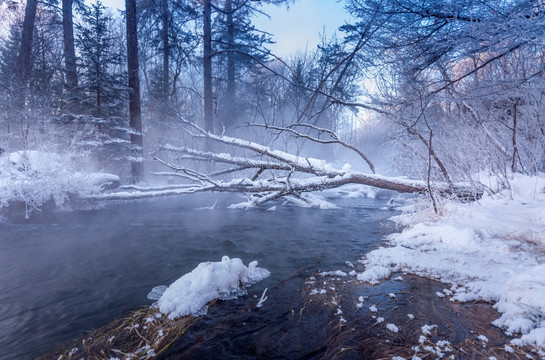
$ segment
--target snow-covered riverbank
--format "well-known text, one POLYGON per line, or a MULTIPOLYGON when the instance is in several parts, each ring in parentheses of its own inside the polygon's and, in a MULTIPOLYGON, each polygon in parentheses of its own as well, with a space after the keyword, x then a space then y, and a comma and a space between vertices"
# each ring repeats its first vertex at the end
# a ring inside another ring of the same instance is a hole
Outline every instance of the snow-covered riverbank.
POLYGON ((437 296, 447 296, 453 301, 465 302, 475 300, 491 301, 502 315, 492 323, 503 329, 509 335, 513 335, 512 345, 531 345, 543 349, 545 345, 545 218, 545 180, 544 176, 530 177, 515 175, 509 182, 509 188, 493 195, 486 195, 478 202, 465 204, 454 202, 443 203, 437 216, 430 210, 410 211, 415 209, 406 206, 404 214, 393 219, 408 226, 403 232, 389 236, 385 245, 367 254, 361 261, 365 266, 365 270, 357 275, 358 280, 376 283, 396 272, 405 272, 437 279, 449 285, 443 292, 437 293, 437 296))

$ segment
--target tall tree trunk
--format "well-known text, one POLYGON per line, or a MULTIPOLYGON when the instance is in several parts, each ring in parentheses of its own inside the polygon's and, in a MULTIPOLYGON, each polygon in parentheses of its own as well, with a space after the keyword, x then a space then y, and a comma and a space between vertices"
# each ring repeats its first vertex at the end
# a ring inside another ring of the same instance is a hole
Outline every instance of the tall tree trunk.
MULTIPOLYGON (((95 92, 96 97, 97 117, 102 117, 101 98, 101 86, 97 86, 96 93, 95 92)), ((101 131, 101 127, 100 122, 98 126, 99 130, 100 131, 101 131)))
POLYGON ((512 112, 513 110, 513 115, 512 120, 513 118, 512 131, 512 142, 513 150, 512 157, 511 170, 514 174, 516 171, 516 160, 518 156, 517 134, 517 110, 518 100, 514 102, 512 112))
POLYGON ((213 108, 212 75, 212 57, 211 34, 211 0, 204 0, 203 19, 203 65, 204 87, 203 91, 204 111, 204 128, 208 133, 213 133, 214 129, 213 118, 213 108))
POLYGON ((67 91, 72 91, 77 88, 78 84, 74 39, 73 16, 73 0, 62 0, 63 28, 64 54, 66 81, 67 91))
MULTIPOLYGON (((235 53, 231 51, 227 51, 227 76, 226 97, 225 110, 223 122, 226 129, 230 128, 234 125, 236 105, 235 69, 235 53)), ((234 50, 235 38, 235 28, 233 18, 232 0, 226 0, 225 10, 227 21, 227 32, 228 50, 234 50)))
POLYGON ((141 178, 143 173, 143 162, 139 159, 143 159, 143 146, 142 131, 141 110, 140 99, 139 76, 138 48, 137 29, 136 4, 136 0, 125 0, 126 10, 127 49, 128 80, 130 89, 129 96, 129 109, 130 119, 129 123, 130 127, 133 131, 130 136, 131 140, 131 144, 133 147, 135 160, 131 160, 131 174, 134 182, 138 182, 141 178))
POLYGON ((163 53, 163 64, 162 85, 163 107, 168 107, 169 95, 169 87, 170 89, 169 80, 169 35, 168 0, 162 0, 161 6, 162 8, 161 19, 162 17, 162 31, 163 53))
POLYGON ((28 0, 26 5, 22 31, 22 35, 19 54, 18 55, 16 73, 18 85, 16 100, 16 105, 19 110, 23 109, 25 101, 25 89, 31 68, 31 53, 34 28, 37 6, 37 0, 28 0))

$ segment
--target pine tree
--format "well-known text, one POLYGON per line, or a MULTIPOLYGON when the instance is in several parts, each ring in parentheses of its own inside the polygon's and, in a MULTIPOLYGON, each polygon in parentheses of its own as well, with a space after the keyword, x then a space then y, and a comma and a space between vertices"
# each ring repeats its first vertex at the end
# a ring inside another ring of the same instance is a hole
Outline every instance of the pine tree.
POLYGON ((100 0, 96 0, 91 6, 83 11, 83 23, 77 26, 76 45, 79 51, 80 56, 78 64, 80 75, 79 92, 81 115, 76 116, 76 123, 79 123, 80 133, 84 134, 78 144, 97 155, 97 161, 103 166, 109 167, 119 173, 120 164, 125 164, 130 156, 130 130, 125 123, 126 103, 129 90, 125 84, 127 75, 124 70, 125 58, 123 47, 119 41, 120 35, 116 30, 120 30, 111 16, 105 12, 105 8, 100 0))
POLYGON ((83 24, 77 26, 78 32, 76 43, 80 54, 79 68, 81 75, 81 88, 83 92, 82 100, 84 108, 88 114, 98 117, 120 116, 123 112, 122 102, 128 89, 124 86, 125 74, 122 69, 124 62, 124 54, 120 45, 116 40, 119 34, 115 34, 113 28, 114 22, 110 15, 105 13, 105 8, 100 0, 96 0, 83 14, 83 24))
POLYGON ((222 81, 221 88, 224 94, 222 106, 219 113, 221 127, 228 130, 241 123, 237 118, 243 110, 244 106, 242 101, 237 97, 237 84, 241 79, 244 72, 260 63, 266 63, 269 58, 269 50, 265 47, 272 42, 267 34, 260 33, 250 21, 256 9, 242 1, 236 0, 226 0, 223 9, 218 9, 219 15, 217 24, 216 35, 214 39, 215 49, 214 53, 218 55, 216 63, 218 76, 222 81))
MULTIPOLYGON (((268 62, 270 58, 270 52, 265 46, 271 42, 269 35, 261 32, 252 24, 251 20, 254 14, 259 11, 255 3, 239 0, 227 0, 219 4, 208 0, 203 3, 204 22, 210 22, 210 31, 203 27, 203 43, 204 51, 203 56, 204 66, 203 70, 205 87, 204 96, 205 124, 209 123, 213 124, 212 109, 217 109, 218 126, 207 125, 211 129, 216 128, 217 132, 230 131, 237 125, 243 123, 245 104, 237 94, 237 90, 245 74, 268 62), (211 85, 215 87, 214 91, 210 91, 211 85), (207 71, 208 66, 212 67, 212 71, 207 71)), ((283 0, 269 0, 261 3, 272 3, 280 5, 289 1, 283 0)))
POLYGON ((162 0, 158 2, 154 0, 141 0, 139 4, 138 18, 140 51, 144 59, 141 64, 146 81, 143 85, 143 103, 153 111, 152 117, 158 120, 161 126, 167 121, 169 108, 185 104, 176 104, 176 81, 184 69, 185 65, 189 63, 188 58, 192 56, 199 40, 194 31, 194 22, 198 15, 193 7, 189 3, 170 0, 162 0))

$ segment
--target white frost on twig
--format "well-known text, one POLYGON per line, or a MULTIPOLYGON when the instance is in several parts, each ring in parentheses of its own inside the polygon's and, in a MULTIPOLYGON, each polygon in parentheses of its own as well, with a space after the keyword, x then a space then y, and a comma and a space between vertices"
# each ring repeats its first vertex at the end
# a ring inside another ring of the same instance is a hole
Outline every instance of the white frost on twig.
POLYGON ((265 288, 258 303, 256 304, 256 308, 261 308, 263 304, 267 299, 268 297, 266 295, 268 288, 265 288))

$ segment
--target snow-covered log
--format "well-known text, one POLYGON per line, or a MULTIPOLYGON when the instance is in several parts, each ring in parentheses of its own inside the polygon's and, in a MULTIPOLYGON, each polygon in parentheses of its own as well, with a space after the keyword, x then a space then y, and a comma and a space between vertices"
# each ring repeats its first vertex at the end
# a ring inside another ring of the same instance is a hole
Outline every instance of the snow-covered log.
POLYGON ((141 187, 124 187, 117 192, 91 195, 86 199, 103 200, 120 200, 185 194, 199 192, 223 192, 242 193, 247 194, 249 201, 240 205, 246 207, 256 206, 266 202, 284 197, 291 197, 307 203, 311 202, 305 193, 335 188, 350 184, 358 184, 396 191, 402 193, 424 193, 430 190, 466 200, 471 200, 479 197, 483 193, 474 187, 463 184, 455 185, 441 182, 431 183, 420 180, 413 180, 401 177, 390 177, 353 171, 350 165, 346 163, 340 170, 323 160, 286 153, 254 142, 232 137, 209 134, 194 124, 183 122, 190 127, 188 132, 194 137, 221 144, 226 147, 243 152, 244 156, 198 150, 193 148, 167 145, 160 147, 161 151, 175 154, 179 163, 187 161, 206 162, 225 167, 206 173, 181 165, 172 163, 155 156, 155 160, 165 166, 170 171, 154 172, 159 176, 179 177, 191 182, 187 184, 145 188, 141 187), (233 178, 225 179, 228 174, 234 174, 233 178))
MULTIPOLYGON (((424 181, 407 179, 400 177, 392 177, 354 172, 333 177, 321 176, 302 179, 295 179, 279 178, 274 181, 270 180, 253 180, 246 178, 239 178, 229 181, 218 181, 208 184, 184 185, 146 188, 142 187, 130 190, 91 195, 84 198, 91 200, 126 200, 162 196, 180 195, 201 192, 228 192, 252 194, 260 194, 253 202, 253 206, 285 196, 336 188, 347 184, 358 184, 396 191, 402 193, 424 193, 428 191, 428 184, 424 181)), ((473 200, 478 198, 482 195, 482 191, 462 184, 458 186, 451 187, 444 183, 434 183, 433 188, 440 193, 457 197, 463 200, 473 200)))

